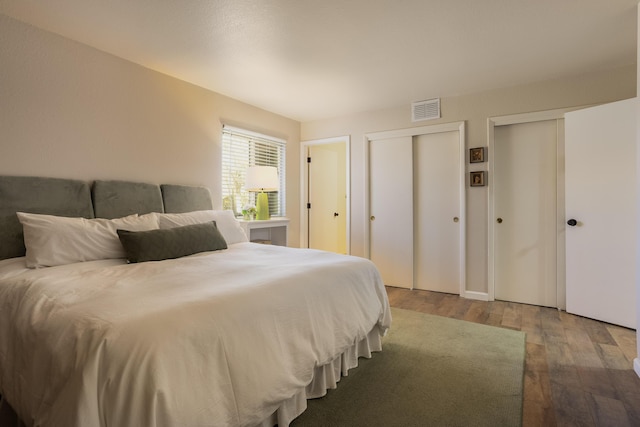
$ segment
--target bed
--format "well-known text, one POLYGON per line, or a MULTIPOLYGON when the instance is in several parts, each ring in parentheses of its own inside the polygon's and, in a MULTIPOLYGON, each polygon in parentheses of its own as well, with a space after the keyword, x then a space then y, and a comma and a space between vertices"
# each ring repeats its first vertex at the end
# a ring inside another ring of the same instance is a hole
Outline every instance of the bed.
POLYGON ((381 350, 381 339, 392 322, 384 285, 374 265, 365 259, 319 251, 250 243, 229 211, 213 211, 208 189, 200 187, 149 184, 121 181, 86 181, 33 177, 0 176, 0 392, 26 426, 286 426, 306 409, 306 400, 323 396, 362 358, 381 350))

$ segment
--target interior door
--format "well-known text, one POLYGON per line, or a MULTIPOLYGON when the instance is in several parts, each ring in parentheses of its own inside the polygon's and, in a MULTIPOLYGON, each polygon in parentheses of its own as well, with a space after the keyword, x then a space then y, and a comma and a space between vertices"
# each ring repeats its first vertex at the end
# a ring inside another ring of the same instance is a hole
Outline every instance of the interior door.
POLYGON ((310 206, 308 210, 308 247, 346 254, 346 226, 347 214, 346 204, 347 200, 346 187, 346 143, 331 143, 311 145, 308 148, 308 183, 309 187, 308 194, 310 206))
POLYGON ((415 136, 413 142, 414 168, 414 232, 415 288, 443 292, 459 294, 461 290, 460 241, 460 194, 461 188, 460 140, 459 131, 450 131, 415 136))
POLYGON ((579 315, 636 329, 636 232, 637 226, 636 187, 636 98, 572 112, 565 115, 566 138, 566 215, 569 225, 566 229, 566 261, 567 311, 579 315))
POLYGON ((493 172, 495 225, 494 230, 494 286, 496 299, 552 307, 557 307, 557 234, 558 220, 557 197, 557 146, 558 120, 546 120, 527 123, 520 123, 495 127, 493 172))
POLYGON ((408 288, 413 288, 413 205, 412 136, 404 137, 370 140, 369 145, 370 224, 370 258, 379 270, 385 285, 408 288))

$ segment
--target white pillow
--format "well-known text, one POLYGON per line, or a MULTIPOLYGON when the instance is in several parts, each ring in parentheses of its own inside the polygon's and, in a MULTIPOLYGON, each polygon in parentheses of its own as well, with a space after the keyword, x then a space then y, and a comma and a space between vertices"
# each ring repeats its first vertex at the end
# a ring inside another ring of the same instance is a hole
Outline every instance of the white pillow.
POLYGON ((248 238, 231 210, 203 210, 184 213, 175 213, 177 214, 165 213, 157 214, 159 218, 159 225, 161 229, 172 228, 180 226, 197 224, 211 221, 215 221, 218 229, 228 245, 241 242, 247 242, 248 238))
POLYGON ((136 214, 116 219, 96 219, 74 218, 17 212, 17 215, 23 227, 26 252, 26 267, 33 268, 61 265, 79 262, 105 259, 124 258, 126 255, 115 230, 122 229, 133 231, 141 231, 158 229, 158 218, 154 215, 139 216, 136 214))

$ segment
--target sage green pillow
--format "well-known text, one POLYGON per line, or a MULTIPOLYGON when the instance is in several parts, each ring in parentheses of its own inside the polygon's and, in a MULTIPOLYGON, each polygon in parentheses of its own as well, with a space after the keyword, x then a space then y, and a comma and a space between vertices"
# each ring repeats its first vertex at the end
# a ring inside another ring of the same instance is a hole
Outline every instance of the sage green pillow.
POLYGON ((178 258, 202 252, 227 249, 226 241, 218 230, 215 221, 204 223, 184 226, 168 229, 159 229, 144 231, 131 231, 118 229, 117 232, 129 262, 134 263, 178 258))

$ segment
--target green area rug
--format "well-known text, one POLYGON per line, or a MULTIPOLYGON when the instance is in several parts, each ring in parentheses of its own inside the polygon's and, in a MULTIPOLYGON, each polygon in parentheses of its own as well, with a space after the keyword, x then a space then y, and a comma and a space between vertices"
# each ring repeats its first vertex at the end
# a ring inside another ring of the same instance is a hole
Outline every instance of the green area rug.
POLYGON ((371 359, 360 359, 359 365, 340 381, 337 389, 329 391, 325 397, 309 401, 307 410, 290 425, 295 426, 443 426, 522 426, 523 379, 525 354, 525 333, 394 308, 392 327, 383 341, 383 351, 375 354, 371 359))

